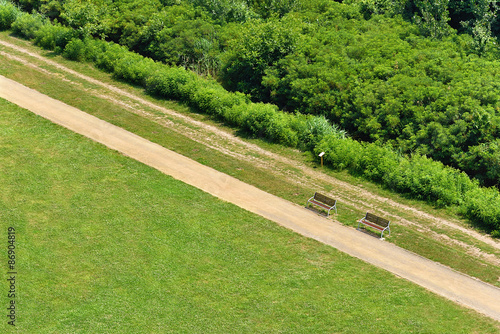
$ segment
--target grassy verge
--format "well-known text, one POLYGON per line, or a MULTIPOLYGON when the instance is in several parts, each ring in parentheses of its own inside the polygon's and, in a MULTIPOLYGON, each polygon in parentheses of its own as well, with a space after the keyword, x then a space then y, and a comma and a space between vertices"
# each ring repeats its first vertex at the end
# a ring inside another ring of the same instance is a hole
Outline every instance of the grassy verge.
MULTIPOLYGON (((0 219, 5 234, 9 226, 16 228, 17 258, 17 331, 24 333, 143 333, 147 332, 226 333, 314 332, 379 333, 431 332, 468 333, 473 332, 496 333, 498 324, 436 296, 419 287, 312 240, 303 237, 182 183, 1 100, 0 105, 0 219), (383 293, 376 287, 383 284, 383 293)), ((5 319, 0 326, 6 331, 8 326, 5 319)), ((3 293, 2 304, 7 305, 7 296, 3 293)), ((3 279, 2 290, 7 291, 7 283, 3 279)))
MULTIPOLYGON (((99 117, 191 158, 293 202, 301 204, 316 190, 332 190, 332 185, 324 184, 323 189, 318 189, 306 184, 299 184, 256 167, 249 161, 236 160, 228 156, 167 128, 152 119, 135 114, 129 110, 109 101, 104 100, 88 92, 94 85, 49 66, 39 63, 41 67, 61 75, 59 77, 46 74, 15 61, 4 58, 0 65, 0 73, 51 96, 99 117), (76 85, 61 81, 62 77, 69 77, 76 85)), ((446 245, 409 227, 395 224, 393 228, 393 236, 387 240, 414 252, 490 283, 500 286, 500 268, 468 254, 462 249, 453 245, 446 245)), ((144 94, 142 90, 113 80, 108 75, 96 70, 89 65, 67 61, 50 53, 44 54, 62 64, 79 72, 129 91, 145 99, 185 114, 213 125, 222 126, 208 119, 203 115, 192 113, 186 107, 171 101, 156 100, 144 94)), ((446 211, 438 210, 420 202, 406 199, 344 173, 337 173, 324 168, 324 173, 367 189, 374 193, 408 205, 417 207, 438 216, 450 217, 446 211)), ((270 151, 298 160, 310 166, 318 167, 317 163, 311 155, 254 139, 247 139, 252 143, 259 145, 270 151)), ((339 203, 339 214, 335 218, 347 225, 354 226, 357 219, 365 214, 358 206, 339 203)), ((469 239, 466 235, 454 235, 457 239, 469 243, 484 251, 499 255, 497 250, 469 239)), ((23 47, 37 52, 40 50, 31 46, 28 42, 9 38, 8 33, 2 32, 0 37, 23 47)), ((145 111, 168 120, 168 116, 141 105, 145 111)), ((396 213, 404 217, 410 214, 402 211, 396 213)), ((133 105, 128 99, 121 102, 133 105)), ((438 233, 452 233, 444 229, 438 233)), ((390 211, 394 208, 384 208, 390 211)))

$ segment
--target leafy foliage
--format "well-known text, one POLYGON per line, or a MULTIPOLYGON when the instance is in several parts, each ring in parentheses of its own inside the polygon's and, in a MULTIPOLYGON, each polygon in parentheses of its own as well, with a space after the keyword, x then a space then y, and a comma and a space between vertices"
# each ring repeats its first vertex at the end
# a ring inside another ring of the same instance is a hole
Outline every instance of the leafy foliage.
POLYGON ((240 91, 251 95, 258 100, 268 101, 270 97, 267 95, 265 90, 261 88, 261 82, 266 70, 274 65, 281 59, 293 53, 297 47, 299 35, 299 31, 301 23, 291 17, 289 20, 279 20, 273 18, 264 23, 257 21, 250 21, 244 25, 242 34, 247 37, 233 40, 230 47, 232 51, 225 63, 222 73, 222 80, 227 88, 240 91))
POLYGON ((12 31, 19 36, 24 37, 29 39, 33 39, 35 37, 35 33, 46 23, 45 19, 39 14, 31 15, 27 13, 22 13, 17 16, 15 20, 11 26, 12 31))
MULTIPOLYGON (((500 199, 497 188, 480 188, 479 183, 498 186, 500 179, 500 101, 498 97, 500 64, 486 48, 486 56, 480 57, 473 37, 449 31, 432 39, 421 36, 424 22, 417 25, 405 22, 402 17, 411 18, 444 3, 385 2, 386 8, 365 0, 364 6, 341 4, 325 0, 300 5, 264 19, 257 9, 265 2, 248 2, 246 9, 253 14, 240 21, 235 19, 216 20, 200 2, 152 2, 141 11, 152 15, 115 21, 136 8, 140 0, 130 2, 128 7, 121 2, 111 4, 116 12, 102 12, 99 1, 85 3, 74 0, 63 4, 62 10, 71 7, 71 11, 60 15, 67 23, 80 21, 85 29, 71 29, 49 21, 39 14, 18 14, 11 25, 14 33, 31 39, 44 48, 62 50, 65 57, 80 61, 89 61, 118 78, 144 87, 150 93, 163 98, 176 99, 256 136, 286 145, 325 153, 325 161, 337 169, 345 169, 399 192, 441 205, 459 205, 466 216, 491 231, 498 230, 500 199), (154 58, 150 59, 129 51, 127 47, 91 37, 109 34, 117 41, 154 58), (394 18, 377 14, 396 10, 405 15, 394 18), (233 92, 226 91, 212 76, 233 92), (475 177, 474 181, 457 168, 475 177), (205 78, 189 70, 204 74, 205 78)), ((11 4, 0 3, 0 22, 10 16, 11 4)), ((443 26, 433 32, 430 24, 428 34, 442 33, 443 26)), ((445 22, 446 13, 442 10, 438 19, 445 22)), ((473 10, 470 14, 472 23, 476 14, 473 10)), ((227 4, 236 5, 236 0, 227 4)))
POLYGON ((204 8, 210 15, 214 19, 221 23, 234 22, 244 22, 251 18, 256 18, 257 14, 252 9, 249 5, 250 1, 232 0, 214 0, 210 1, 198 0, 189 0, 188 2, 193 5, 197 7, 204 8))
POLYGON ((12 23, 16 20, 17 17, 21 12, 18 8, 11 3, 5 0, 1 0, 3 1, 0 1, 0 30, 5 30, 11 28, 12 23))
POLYGON ((77 35, 73 29, 59 25, 44 24, 35 32, 35 36, 34 40, 35 44, 49 50, 62 50, 69 42, 71 40, 77 36, 77 35))

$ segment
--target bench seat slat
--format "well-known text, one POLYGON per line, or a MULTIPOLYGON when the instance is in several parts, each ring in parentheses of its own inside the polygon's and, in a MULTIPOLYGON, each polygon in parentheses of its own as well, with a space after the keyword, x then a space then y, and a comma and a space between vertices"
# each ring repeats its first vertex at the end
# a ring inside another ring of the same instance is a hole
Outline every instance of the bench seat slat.
POLYGON ((313 199, 314 200, 310 200, 309 202, 317 205, 322 207, 326 209, 330 209, 331 207, 327 205, 317 201, 313 199))
POLYGON ((377 225, 368 221, 363 219, 362 223, 378 230, 382 231, 386 228, 377 225))

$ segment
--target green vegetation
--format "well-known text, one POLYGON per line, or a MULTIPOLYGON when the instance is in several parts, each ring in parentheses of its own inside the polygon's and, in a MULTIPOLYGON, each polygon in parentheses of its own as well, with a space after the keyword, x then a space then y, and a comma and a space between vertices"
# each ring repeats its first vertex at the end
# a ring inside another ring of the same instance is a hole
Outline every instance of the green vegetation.
MULTIPOLYGON (((103 36, 153 59, 215 76, 226 88, 249 94, 253 101, 270 102, 285 110, 324 115, 347 130, 355 139, 387 142, 403 152, 418 152, 465 171, 487 185, 498 185, 499 168, 490 168, 492 160, 498 165, 498 102, 495 96, 495 76, 498 71, 497 61, 487 59, 495 56, 492 34, 497 30, 496 7, 488 1, 435 2, 427 1, 370 1, 366 0, 344 5, 331 1, 216 1, 208 3, 202 1, 154 2, 121 2, 95 1, 89 2, 65 1, 58 19, 79 30, 82 36, 103 36), (406 24, 402 18, 415 23, 406 24), (458 31, 469 35, 457 35, 458 31), (475 57, 479 53, 486 57, 475 57)), ((36 8, 43 12, 48 11, 41 1, 36 8)), ((20 5, 30 8, 23 0, 20 5)))
MULTIPOLYGON (((500 227, 500 195, 496 189, 483 189, 456 170, 444 165, 459 167, 486 184, 496 184, 499 163, 497 114, 499 103, 494 92, 494 76, 498 67, 496 61, 476 57, 469 48, 467 36, 454 35, 438 43, 418 35, 415 26, 405 23, 400 19, 376 15, 365 21, 359 8, 326 1, 265 19, 249 19, 242 23, 215 23, 203 9, 190 4, 164 6, 158 15, 166 15, 157 22, 172 24, 170 28, 160 27, 152 28, 147 35, 161 34, 151 39, 156 43, 163 37, 167 40, 155 46, 149 43, 145 50, 169 50, 168 54, 179 54, 181 62, 161 60, 210 74, 217 71, 215 57, 203 52, 203 60, 212 59, 207 63, 199 62, 200 58, 170 50, 169 45, 190 51, 189 40, 201 48, 215 44, 204 38, 185 35, 192 30, 174 25, 194 21, 197 32, 209 31, 198 24, 212 22, 223 38, 216 43, 227 47, 219 76, 225 86, 248 94, 226 92, 214 79, 205 79, 181 67, 168 67, 128 51, 125 47, 90 38, 97 35, 106 35, 109 13, 99 10, 99 3, 71 1, 64 4, 60 17, 70 26, 77 21, 80 28, 76 31, 50 22, 38 14, 30 15, 19 12, 11 28, 16 34, 33 39, 40 46, 62 52, 69 59, 91 61, 98 67, 132 83, 140 85, 156 96, 184 101, 191 107, 253 134, 282 144, 314 151, 323 150, 335 168, 342 169, 380 183, 391 189, 443 205, 459 205, 464 215, 496 236, 500 227), (375 141, 377 144, 363 144, 346 137, 343 131, 329 126, 323 115, 338 122, 356 138, 375 141), (280 112, 275 105, 249 102, 255 99, 273 102, 295 114, 280 112), (334 152, 355 147, 354 155, 339 155, 334 152), (427 155, 442 161, 445 165, 426 159, 427 155), (167 35, 173 32, 179 31, 180 36, 167 35), (183 61, 197 58, 195 63, 183 61), (400 154, 394 153, 394 147, 398 147, 400 154)), ((2 21, 9 22, 14 7, 4 1, 0 14, 9 13, 2 21)))
MULTIPOLYGON (((317 183, 304 175, 296 166, 303 165, 313 168, 319 166, 310 152, 306 153, 258 139, 245 138, 246 141, 294 161, 283 164, 277 160, 241 146, 236 147, 207 133, 204 140, 192 136, 191 131, 203 134, 203 129, 142 103, 135 104, 133 109, 125 107, 133 102, 127 97, 120 95, 116 96, 110 91, 60 69, 56 64, 50 65, 45 61, 0 45, 2 51, 12 54, 43 68, 43 72, 12 59, 4 58, 0 65, 0 72, 4 75, 59 100, 69 104, 177 152, 275 195, 301 205, 316 191, 337 193, 339 189, 328 182, 317 183), (213 144, 244 153, 245 158, 235 158, 211 147, 213 144), (253 162, 254 156, 268 167, 253 162), (165 121, 174 123, 166 127, 165 121), (109 100, 101 95, 114 97, 109 100)), ((468 249, 455 244, 443 243, 442 237, 450 236, 474 249, 479 249, 488 254, 500 255, 498 250, 453 229, 434 226, 435 221, 422 218, 421 213, 425 212, 451 221, 455 221, 457 207, 434 208, 421 201, 401 197, 394 193, 346 173, 323 168, 320 174, 326 174, 356 186, 360 186, 381 197, 382 202, 368 197, 361 200, 363 204, 347 203, 352 195, 350 190, 341 191, 339 195, 346 199, 339 204, 340 214, 334 218, 347 226, 356 227, 356 221, 366 213, 366 204, 393 214, 396 222, 390 242, 428 258, 494 285, 499 285, 500 269, 496 265, 470 254, 468 249), (413 214, 399 205, 385 205, 387 199, 419 210, 413 214), (402 226, 399 217, 418 222, 417 226, 402 226), (431 228, 423 234, 420 227, 431 228)), ((176 110, 190 117, 215 126, 231 133, 238 132, 212 120, 205 114, 195 113, 187 107, 171 101, 154 99, 141 89, 113 79, 111 75, 105 73, 86 63, 69 61, 49 51, 40 50, 28 42, 11 36, 6 32, 0 32, 0 38, 36 54, 40 54, 68 68, 124 90, 157 105, 176 110)), ((466 227, 465 222, 455 222, 466 227)))
MULTIPOLYGON (((112 41, 140 54, 173 66, 179 66, 217 79, 225 88, 246 94, 255 102, 273 103, 283 110, 323 116, 337 124, 357 140, 389 144, 398 151, 425 155, 466 172, 486 186, 498 185, 500 180, 499 117, 500 103, 497 97, 498 84, 496 78, 500 70, 495 36, 500 32, 497 4, 488 0, 452 1, 404 0, 390 1, 354 0, 341 4, 332 0, 284 1, 220 0, 207 2, 198 0, 154 1, 67 0, 66 2, 19 0, 14 2, 27 11, 36 9, 51 19, 74 29, 78 38, 97 37, 112 41)), ((29 19, 23 14, 12 30, 21 35, 33 39, 34 31, 42 24, 41 17, 29 19)))
MULTIPOLYGON (((391 333, 413 332, 494 333, 498 330, 495 323, 402 280, 324 245, 297 235, 274 224, 186 185, 6 102, 1 99, 0 132, 3 139, 0 145, 0 217, 5 231, 9 225, 16 229, 19 282, 17 330, 25 333, 180 332, 264 333, 275 332, 368 332, 391 333), (384 293, 372 287, 384 281, 384 293)), ((5 331, 8 326, 4 320, 0 326, 5 331)))

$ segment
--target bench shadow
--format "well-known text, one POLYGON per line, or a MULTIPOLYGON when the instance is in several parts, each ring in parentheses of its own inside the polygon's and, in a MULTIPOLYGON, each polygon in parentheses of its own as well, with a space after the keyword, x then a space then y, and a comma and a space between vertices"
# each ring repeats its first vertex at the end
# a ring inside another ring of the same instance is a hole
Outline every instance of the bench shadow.
POLYGON ((329 216, 328 215, 327 211, 311 206, 306 206, 305 208, 317 214, 322 216, 327 217, 332 216, 332 212, 329 216))
POLYGON ((360 228, 357 228, 356 226, 356 230, 369 236, 374 237, 380 240, 384 240, 386 237, 385 235, 384 238, 380 239, 381 234, 379 231, 378 233, 363 227, 362 225, 360 228))

